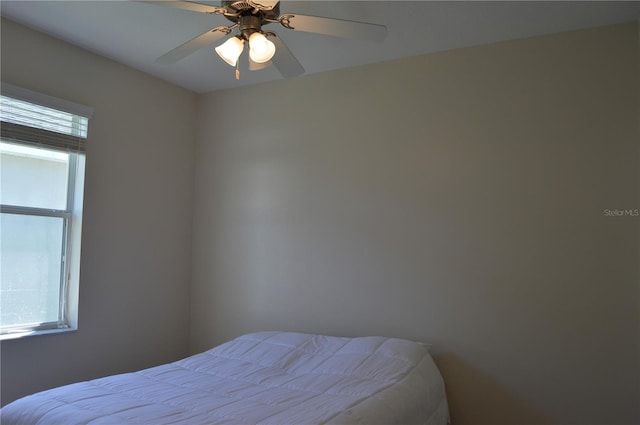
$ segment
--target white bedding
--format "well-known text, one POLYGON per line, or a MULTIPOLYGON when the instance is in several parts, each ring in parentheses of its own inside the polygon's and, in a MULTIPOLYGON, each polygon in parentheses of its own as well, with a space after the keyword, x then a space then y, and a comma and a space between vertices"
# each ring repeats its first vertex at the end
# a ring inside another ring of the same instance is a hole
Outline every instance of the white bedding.
POLYGON ((41 425, 194 424, 411 424, 445 425, 449 419, 443 380, 425 346, 408 340, 379 337, 345 338, 296 333, 262 332, 243 336, 205 352, 176 362, 145 370, 65 386, 27 396, 0 409, 0 422, 4 425, 41 425))

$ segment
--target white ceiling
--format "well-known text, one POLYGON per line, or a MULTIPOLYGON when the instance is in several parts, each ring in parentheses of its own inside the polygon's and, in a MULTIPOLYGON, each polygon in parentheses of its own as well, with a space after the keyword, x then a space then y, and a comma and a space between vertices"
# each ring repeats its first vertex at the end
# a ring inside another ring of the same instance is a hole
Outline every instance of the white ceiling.
MULTIPOLYGON (((581 1, 517 1, 511 2, 457 1, 281 1, 280 13, 296 13, 384 24, 388 27, 388 36, 383 43, 348 40, 290 30, 271 24, 269 29, 276 31, 309 74, 475 45, 636 20, 640 15, 640 1, 613 2, 581 1)), ((196 92, 202 93, 283 78, 273 67, 253 72, 241 70, 241 81, 234 80, 234 69, 219 59, 212 49, 222 41, 202 49, 173 65, 155 64, 155 59, 175 47, 216 26, 227 25, 228 21, 220 15, 210 15, 132 1, 15 1, 1 0, 0 5, 2 16, 196 92)), ((215 5, 220 2, 202 2, 215 5)))

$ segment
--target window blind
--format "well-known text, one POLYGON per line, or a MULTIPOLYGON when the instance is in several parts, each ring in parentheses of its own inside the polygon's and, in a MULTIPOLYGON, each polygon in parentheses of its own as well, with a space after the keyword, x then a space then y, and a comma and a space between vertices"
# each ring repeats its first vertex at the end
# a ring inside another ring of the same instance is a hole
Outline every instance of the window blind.
POLYGON ((85 152, 87 135, 88 121, 94 111, 88 107, 30 91, 3 83, 0 98, 0 128, 2 139, 8 141, 14 140, 24 144, 35 146, 43 146, 69 152, 85 152))

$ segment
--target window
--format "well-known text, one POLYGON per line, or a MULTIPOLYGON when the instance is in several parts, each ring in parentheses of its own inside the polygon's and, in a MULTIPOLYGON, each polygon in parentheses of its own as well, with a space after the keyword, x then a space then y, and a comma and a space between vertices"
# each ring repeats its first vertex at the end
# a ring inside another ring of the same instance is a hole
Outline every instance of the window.
POLYGON ((5 338, 46 331, 76 328, 80 256, 80 241, 85 154, 88 119, 92 113, 89 108, 3 84, 0 99, 1 140, 0 149, 0 334, 5 338))

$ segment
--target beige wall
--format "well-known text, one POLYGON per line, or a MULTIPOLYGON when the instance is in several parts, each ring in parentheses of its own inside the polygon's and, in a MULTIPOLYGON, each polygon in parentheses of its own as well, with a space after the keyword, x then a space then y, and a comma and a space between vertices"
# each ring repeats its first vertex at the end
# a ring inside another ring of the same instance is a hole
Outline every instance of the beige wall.
POLYGON ((3 19, 1 29, 1 77, 4 82, 94 107, 95 112, 90 124, 86 175, 80 294, 79 331, 70 334, 42 336, 1 342, 2 404, 6 403, 21 395, 67 383, 147 367, 179 358, 188 353, 188 287, 190 279, 193 156, 196 98, 194 94, 3 19))
POLYGON ((567 33, 441 53, 210 94, 200 97, 197 137, 193 277, 191 303, 191 349, 196 352, 244 332, 277 329, 348 335, 379 334, 429 341, 446 380, 454 424, 638 424, 639 374, 639 217, 606 217, 605 209, 639 209, 638 50, 637 23, 612 27, 567 33))

